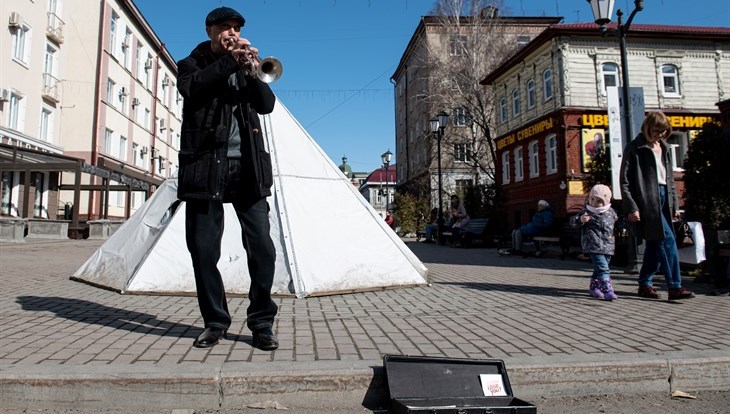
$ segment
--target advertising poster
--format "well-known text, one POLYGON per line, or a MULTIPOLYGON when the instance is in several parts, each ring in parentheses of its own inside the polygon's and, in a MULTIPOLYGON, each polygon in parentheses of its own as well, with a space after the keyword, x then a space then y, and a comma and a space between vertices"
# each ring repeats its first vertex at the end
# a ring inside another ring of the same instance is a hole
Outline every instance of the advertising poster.
POLYGON ((594 157, 598 156, 598 153, 605 150, 605 130, 601 129, 583 129, 582 132, 581 146, 582 166, 582 171, 585 173, 589 172, 588 168, 594 157))

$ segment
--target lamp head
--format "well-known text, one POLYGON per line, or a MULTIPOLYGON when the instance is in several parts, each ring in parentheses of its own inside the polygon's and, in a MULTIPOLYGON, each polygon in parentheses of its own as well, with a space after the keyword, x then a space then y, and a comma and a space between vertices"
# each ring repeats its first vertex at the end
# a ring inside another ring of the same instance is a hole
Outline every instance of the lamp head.
POLYGON ((388 149, 389 150, 381 155, 381 160, 384 165, 386 165, 386 169, 390 163, 392 155, 391 151, 388 149))
POLYGON ((602 26, 610 22, 613 11, 615 4, 615 0, 587 0, 590 5, 591 5, 595 22, 597 24, 602 26))
POLYGON ((438 132, 439 128, 439 122, 438 118, 433 118, 429 120, 429 121, 431 132, 434 133, 438 132))
POLYGON ((439 124, 439 128, 444 129, 447 125, 449 116, 443 111, 441 111, 438 115, 437 113, 437 117, 439 124))

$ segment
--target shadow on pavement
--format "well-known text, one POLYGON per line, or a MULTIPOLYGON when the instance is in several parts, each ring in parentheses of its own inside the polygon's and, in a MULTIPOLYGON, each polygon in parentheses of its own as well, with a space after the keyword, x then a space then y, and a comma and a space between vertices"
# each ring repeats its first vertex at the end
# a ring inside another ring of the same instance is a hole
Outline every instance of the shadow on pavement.
MULTIPOLYGON (((70 298, 56 297, 19 296, 16 301, 26 311, 37 311, 53 312, 56 316, 75 321, 89 324, 93 324, 145 334, 186 338, 196 338, 204 329, 185 324, 173 323, 159 319, 155 316, 145 313, 112 307, 84 300, 70 298)), ((251 341, 251 337, 238 339, 251 341)), ((238 335, 229 335, 230 339, 238 335)))

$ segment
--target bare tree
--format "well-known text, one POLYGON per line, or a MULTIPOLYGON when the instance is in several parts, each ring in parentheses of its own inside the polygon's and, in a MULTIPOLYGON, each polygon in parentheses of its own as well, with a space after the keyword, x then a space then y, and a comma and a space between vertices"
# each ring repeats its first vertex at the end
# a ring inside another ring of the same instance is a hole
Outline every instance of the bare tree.
POLYGON ((427 50, 421 55, 424 60, 421 64, 424 69, 423 74, 429 86, 419 98, 425 110, 432 114, 443 109, 450 114, 449 125, 454 126, 442 139, 442 150, 449 160, 458 159, 472 171, 478 183, 480 174, 486 175, 487 182, 494 182, 494 164, 496 149, 492 135, 494 104, 494 95, 490 87, 483 86, 478 83, 502 61, 512 55, 518 49, 514 37, 497 13, 502 1, 492 0, 437 0, 431 13, 437 23, 430 28, 435 32, 426 43, 427 50))

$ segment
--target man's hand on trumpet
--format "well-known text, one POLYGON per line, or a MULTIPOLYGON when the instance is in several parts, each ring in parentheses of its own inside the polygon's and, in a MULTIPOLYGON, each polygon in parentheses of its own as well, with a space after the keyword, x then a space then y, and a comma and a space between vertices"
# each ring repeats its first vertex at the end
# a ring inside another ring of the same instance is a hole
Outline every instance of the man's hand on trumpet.
POLYGON ((228 37, 223 40, 223 46, 225 50, 229 51, 239 64, 253 73, 258 68, 258 54, 259 50, 251 45, 250 41, 248 39, 235 37, 228 37))

